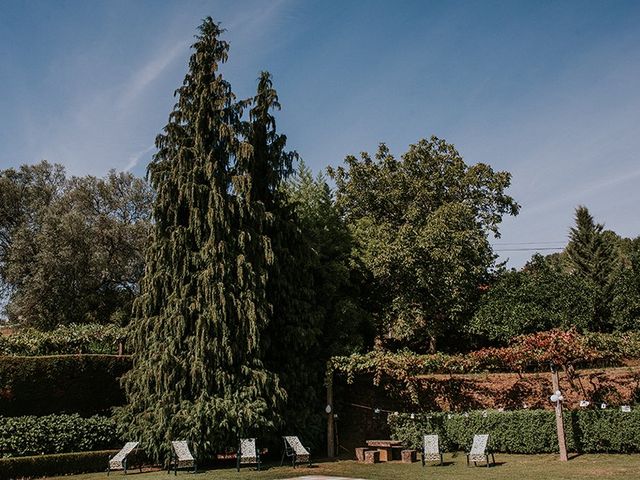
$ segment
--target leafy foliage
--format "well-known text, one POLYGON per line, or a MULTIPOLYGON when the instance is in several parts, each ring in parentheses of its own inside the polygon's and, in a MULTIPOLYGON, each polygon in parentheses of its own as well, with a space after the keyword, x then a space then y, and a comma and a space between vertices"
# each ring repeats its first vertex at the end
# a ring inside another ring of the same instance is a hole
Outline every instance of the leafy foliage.
POLYGON ((91 176, 67 178, 62 166, 43 163, 31 166, 22 166, 18 171, 11 169, 0 172, 0 268, 0 280, 9 296, 7 311, 10 321, 49 330, 61 324, 80 323, 127 323, 132 302, 137 292, 137 282, 142 272, 143 250, 149 232, 151 191, 146 183, 130 174, 111 172, 102 180, 91 176))
MULTIPOLYGON (((453 414, 441 412, 414 414, 414 419, 408 414, 389 415, 388 420, 393 437, 404 441, 414 448, 421 448, 423 434, 439 434, 441 446, 447 451, 469 451, 474 434, 483 433, 491 434, 489 448, 498 452, 529 454, 554 453, 558 451, 554 411, 541 410, 523 410, 504 412, 469 412, 465 414, 453 414)), ((631 453, 640 452, 640 410, 634 410, 629 413, 612 410, 601 411, 589 410, 565 412, 565 430, 567 438, 567 446, 569 450, 587 453, 631 453)))
POLYGON ((131 358, 102 355, 67 355, 63 356, 0 357, 0 411, 4 415, 16 416, 21 415, 44 415, 54 413, 78 413, 85 415, 108 412, 112 407, 124 404, 124 395, 119 384, 119 378, 131 368, 131 358))
POLYGON ((333 194, 324 176, 320 174, 314 178, 310 169, 302 161, 295 175, 288 183, 286 189, 289 201, 294 207, 300 229, 307 245, 307 267, 312 273, 313 302, 314 311, 321 317, 323 335, 318 339, 321 343, 322 356, 325 360, 334 355, 349 353, 362 348, 372 341, 370 317, 363 305, 366 296, 363 287, 366 273, 358 258, 354 256, 353 239, 333 200, 333 194))
POLYGON ((630 358, 640 358, 640 333, 612 334, 593 333, 586 335, 580 335, 573 330, 565 331, 554 330, 518 337, 509 347, 497 348, 486 348, 462 354, 450 355, 440 353, 422 355, 407 351, 395 353, 382 350, 374 350, 367 353, 333 357, 328 364, 328 376, 336 372, 346 376, 348 382, 352 382, 357 375, 364 374, 372 376, 375 385, 384 380, 401 384, 413 402, 418 404, 419 376, 434 373, 463 373, 524 371, 528 370, 547 371, 550 363, 565 367, 574 366, 583 366, 606 363, 611 364, 630 358))
POLYGON ((100 450, 117 447, 119 442, 114 421, 110 417, 96 416, 84 418, 77 414, 71 415, 59 415, 8 417, 0 417, 0 451, 3 456, 18 456, 100 450))
POLYGON ((11 355, 30 356, 81 353, 86 354, 113 354, 118 353, 118 342, 124 342, 126 335, 126 329, 112 324, 107 325, 95 324, 71 324, 58 326, 55 330, 45 331, 28 328, 20 329, 9 335, 0 335, 0 355, 11 355))
POLYGON ((498 226, 504 214, 516 215, 519 207, 505 192, 511 182, 508 172, 495 172, 486 164, 467 165, 453 146, 433 136, 412 146, 399 160, 392 156, 385 145, 381 144, 373 160, 366 152, 358 159, 351 156, 345 159, 346 166, 328 170, 337 185, 336 202, 357 243, 357 255, 372 274, 372 295, 377 301, 373 308, 378 318, 378 339, 392 338, 417 351, 435 350, 437 340, 448 330, 455 331, 473 311, 478 295, 478 287, 484 283, 495 258, 487 239, 489 232, 498 235, 498 226))
POLYGON ((611 322, 614 330, 621 331, 633 330, 636 331, 640 330, 640 237, 628 242, 629 245, 627 254, 623 258, 623 265, 616 277, 612 294, 613 296, 611 306, 612 315, 611 322))
POLYGON ((498 275, 497 281, 491 285, 482 298, 478 309, 471 320, 469 328, 472 334, 483 336, 491 341, 505 343, 517 336, 557 328, 567 329, 575 327, 582 331, 589 331, 594 313, 594 298, 591 285, 580 276, 567 272, 558 265, 539 255, 534 255, 530 262, 520 271, 507 271, 498 275))

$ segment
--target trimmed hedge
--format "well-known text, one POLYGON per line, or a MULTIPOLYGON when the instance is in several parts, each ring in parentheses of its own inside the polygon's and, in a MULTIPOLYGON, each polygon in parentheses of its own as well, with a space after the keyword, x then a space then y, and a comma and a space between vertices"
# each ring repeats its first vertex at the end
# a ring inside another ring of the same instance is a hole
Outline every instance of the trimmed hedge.
POLYGON ((0 355, 15 355, 26 356, 87 353, 98 354, 118 354, 118 344, 124 341, 126 334, 126 329, 115 325, 87 324, 71 324, 67 326, 61 326, 51 331, 42 331, 30 328, 20 329, 9 335, 0 335, 0 355))
POLYGON ((107 463, 110 457, 116 454, 118 450, 106 450, 102 451, 33 456, 14 458, 0 458, 0 480, 8 480, 22 478, 26 478, 94 472, 106 471, 107 463))
POLYGON ((0 357, 0 411, 4 416, 45 415, 55 413, 79 413, 86 416, 106 412, 112 407, 121 405, 126 401, 118 380, 131 366, 131 358, 105 355, 68 355, 62 356, 28 357, 0 357))
MULTIPOLYGON (((497 452, 528 454, 551 453, 558 452, 557 437, 554 412, 543 410, 521 410, 509 412, 472 412, 465 414, 453 414, 441 412, 426 414, 415 414, 413 420, 409 414, 390 414, 388 421, 393 437, 404 441, 413 448, 421 449, 423 435, 431 433, 439 434, 441 446, 447 451, 469 451, 474 434, 490 433, 490 448, 497 452)), ((618 410, 582 410, 580 411, 565 411, 564 419, 567 445, 568 450, 584 453, 632 453, 640 452, 640 409, 625 413, 618 410)))
POLYGON ((99 450, 118 447, 120 443, 116 430, 115 421, 109 417, 99 416, 85 418, 75 415, 60 415, 12 417, 0 417, 0 457, 13 457, 30 455, 51 454, 99 450))

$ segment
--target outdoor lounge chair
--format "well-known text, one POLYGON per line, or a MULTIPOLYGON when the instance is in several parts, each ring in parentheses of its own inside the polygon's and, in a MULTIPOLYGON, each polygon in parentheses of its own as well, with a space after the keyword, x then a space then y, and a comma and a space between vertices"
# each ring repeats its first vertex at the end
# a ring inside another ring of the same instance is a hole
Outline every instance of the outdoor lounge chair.
POLYGON ((425 466, 427 461, 439 461, 441 466, 443 463, 443 455, 442 451, 439 446, 439 439, 438 435, 424 435, 423 449, 422 454, 422 463, 423 467, 425 466))
POLYGON ((185 468, 193 468, 193 473, 196 473, 197 468, 195 460, 189 449, 187 441, 172 441, 172 448, 173 450, 169 466, 168 473, 169 473, 173 467, 174 475, 177 475, 177 470, 185 468))
POLYGON ((240 471, 241 465, 255 465, 258 471, 260 470, 260 454, 256 446, 256 438, 248 438, 246 439, 241 439, 237 454, 237 471, 240 471))
POLYGON ((481 435, 474 435, 473 442, 471 450, 467 455, 467 466, 469 466, 472 461, 476 466, 478 462, 486 462, 486 466, 490 468, 489 456, 491 456, 493 465, 495 463, 495 459, 493 453, 489 452, 488 447, 489 434, 483 434, 481 435))
POLYGON ((125 475, 127 472, 128 460, 128 456, 137 446, 140 442, 127 442, 124 446, 114 457, 109 460, 108 465, 107 472, 109 476, 111 470, 124 470, 125 475))
POLYGON ((304 447, 297 436, 283 436, 284 444, 284 449, 281 462, 281 467, 283 463, 285 456, 290 457, 294 468, 295 468, 297 464, 304 463, 308 463, 311 467, 310 448, 304 447))

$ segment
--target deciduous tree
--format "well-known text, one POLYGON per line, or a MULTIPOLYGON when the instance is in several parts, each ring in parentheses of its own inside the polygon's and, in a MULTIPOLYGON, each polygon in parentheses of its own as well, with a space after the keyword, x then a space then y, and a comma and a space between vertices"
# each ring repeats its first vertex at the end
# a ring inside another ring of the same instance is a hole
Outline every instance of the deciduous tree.
POLYGON ((382 143, 374 159, 364 152, 359 160, 352 156, 345 158, 346 166, 329 170, 337 186, 337 203, 357 243, 357 254, 373 276, 372 292, 378 301, 374 308, 377 315, 381 341, 391 344, 390 339, 418 350, 435 350, 437 341, 448 330, 456 330, 473 311, 481 287, 495 258, 488 240, 488 234, 498 235, 502 215, 517 215, 519 206, 505 191, 510 183, 510 173, 496 172, 486 164, 467 165, 453 146, 433 136, 412 146, 400 159, 396 159, 382 143))
POLYGON ((589 283, 579 276, 566 271, 556 262, 540 255, 534 255, 524 268, 520 270, 505 271, 498 275, 497 280, 491 283, 487 292, 483 296, 470 324, 470 330, 475 335, 479 335, 493 342, 505 343, 520 335, 560 328, 567 330, 574 327, 581 331, 589 330, 594 311, 594 295, 589 283))
POLYGON ((6 170, 0 176, 2 191, 0 230, 0 276, 9 291, 7 310, 10 320, 44 329, 53 328, 60 324, 81 323, 127 323, 130 316, 131 305, 137 293, 137 284, 142 274, 144 249, 146 245, 150 224, 150 207, 153 196, 146 182, 128 173, 110 172, 104 179, 91 176, 66 178, 63 167, 42 162, 36 165, 6 170))

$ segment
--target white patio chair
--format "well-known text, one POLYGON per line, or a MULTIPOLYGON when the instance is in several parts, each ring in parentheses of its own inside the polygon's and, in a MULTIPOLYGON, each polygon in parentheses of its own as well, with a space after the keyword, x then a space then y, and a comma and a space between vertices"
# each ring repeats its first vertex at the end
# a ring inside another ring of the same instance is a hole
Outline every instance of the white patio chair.
POLYGON ((241 439, 237 454, 237 471, 240 471, 241 465, 255 465, 258 471, 260 470, 260 454, 256 446, 256 438, 248 438, 244 439, 241 439))
POLYGON ((187 441, 171 441, 173 450, 168 472, 173 468, 174 472, 174 475, 177 475, 177 470, 185 468, 193 468, 193 473, 196 473, 197 468, 195 460, 189 449, 187 441))
POLYGON ((440 448, 439 443, 439 439, 438 435, 424 435, 423 441, 422 464, 424 467, 427 461, 439 461, 441 466, 443 464, 443 454, 440 448))
POLYGON ((472 461, 476 466, 478 462, 486 462, 486 466, 490 468, 489 456, 491 456, 493 465, 495 463, 495 459, 493 453, 489 452, 488 447, 489 434, 483 434, 481 435, 474 435, 473 442, 471 450, 467 455, 467 466, 469 466, 472 461))
POLYGON ((109 460, 107 470, 108 476, 112 470, 123 470, 125 474, 127 473, 128 461, 128 455, 138 446, 139 442, 127 442, 124 446, 114 457, 109 460))
POLYGON ((284 449, 281 462, 281 466, 283 464, 285 456, 290 457, 294 468, 295 468, 297 464, 304 463, 308 463, 311 467, 310 450, 308 447, 303 446, 301 442, 297 436, 283 436, 284 444, 284 449))

